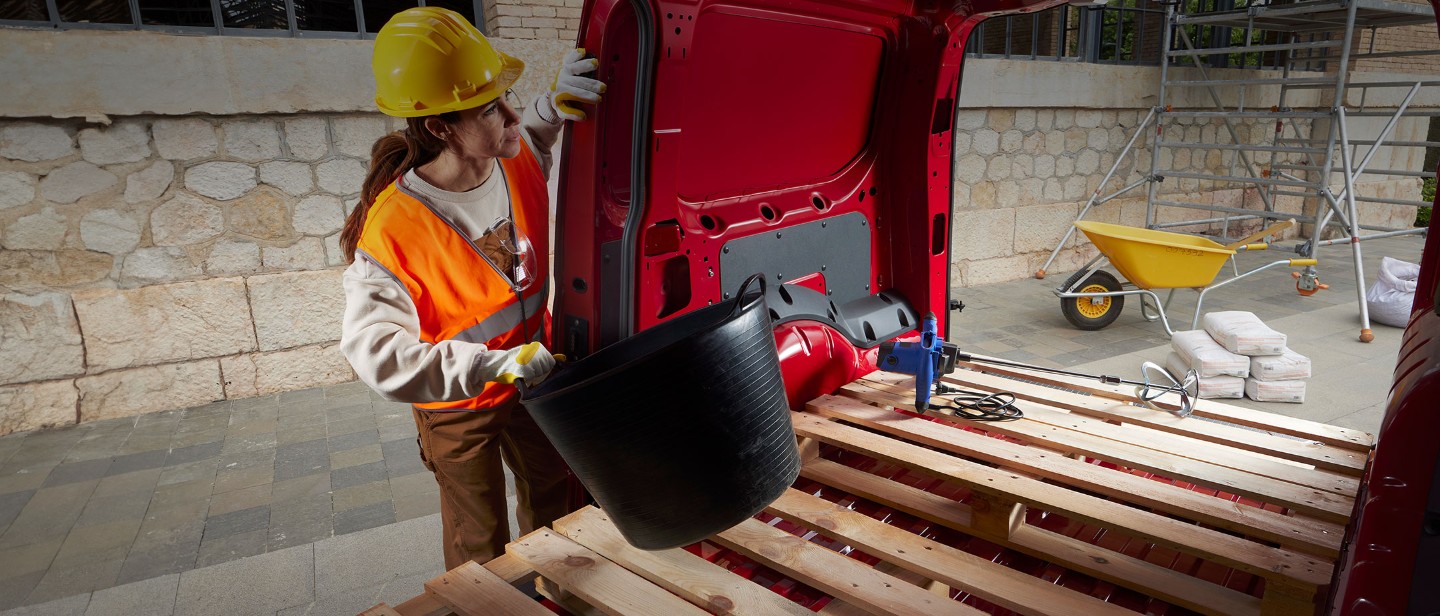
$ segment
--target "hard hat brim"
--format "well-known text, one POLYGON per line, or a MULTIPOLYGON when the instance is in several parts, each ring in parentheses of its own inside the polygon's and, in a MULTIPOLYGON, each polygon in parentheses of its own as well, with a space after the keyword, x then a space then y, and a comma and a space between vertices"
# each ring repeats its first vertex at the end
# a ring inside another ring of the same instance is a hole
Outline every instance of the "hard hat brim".
POLYGON ((518 81, 526 66, 522 60, 498 51, 496 53, 501 60, 502 66, 495 78, 474 96, 448 104, 431 108, 415 109, 398 109, 386 105, 377 94, 375 102, 381 112, 389 116, 406 118, 431 116, 451 112, 468 110, 487 104, 499 98, 518 81))

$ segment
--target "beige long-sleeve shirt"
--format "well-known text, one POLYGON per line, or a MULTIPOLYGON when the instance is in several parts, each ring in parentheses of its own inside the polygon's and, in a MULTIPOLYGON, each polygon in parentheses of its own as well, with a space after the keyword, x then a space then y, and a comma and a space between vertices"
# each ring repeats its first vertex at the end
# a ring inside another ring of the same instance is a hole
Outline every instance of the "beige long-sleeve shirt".
MULTIPOLYGON (((342 327, 341 349, 361 380, 387 399, 413 403, 462 400, 478 395, 487 381, 497 377, 504 352, 490 350, 483 344, 451 340, 432 344, 421 341, 418 312, 405 289, 379 267, 357 252, 355 259, 342 276, 346 305, 342 327)), ((509 215, 509 196, 501 173, 494 172, 479 187, 459 193, 442 190, 426 182, 411 169, 399 181, 408 189, 419 194, 472 240, 478 240, 498 218, 509 215)), ((545 120, 537 107, 548 104, 542 95, 523 112, 521 137, 536 156, 547 178, 552 164, 550 152, 559 135, 563 124, 545 120)))

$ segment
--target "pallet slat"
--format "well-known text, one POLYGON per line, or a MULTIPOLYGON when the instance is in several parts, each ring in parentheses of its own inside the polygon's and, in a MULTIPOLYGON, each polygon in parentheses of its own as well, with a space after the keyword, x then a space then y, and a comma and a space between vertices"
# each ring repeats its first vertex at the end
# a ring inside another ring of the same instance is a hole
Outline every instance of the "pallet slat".
POLYGON ((821 396, 807 406, 807 411, 848 422, 926 445, 1034 474, 1052 480, 1189 519, 1252 535, 1332 559, 1338 557, 1343 528, 1337 525, 1290 517, 1255 507, 1243 506, 1176 486, 1074 460, 1036 447, 1019 445, 928 421, 896 421, 899 414, 846 399, 821 396))
MULTIPOLYGON (((1259 455, 1225 445, 1191 438, 1135 424, 1119 425, 1079 413, 1056 409, 1035 400, 1023 405, 1028 421, 979 423, 946 416, 950 420, 1027 440, 1043 439, 1049 446, 1233 492, 1249 483, 1244 477, 1257 476, 1324 491, 1342 497, 1327 506, 1329 515, 1349 515, 1359 484, 1358 478, 1259 455)), ((913 383, 864 380, 847 385, 840 390, 845 395, 913 411, 913 383)), ((1291 493, 1291 488, 1278 484, 1277 493, 1291 493)), ((1285 504, 1262 496, 1260 500, 1285 504)), ((1297 502, 1306 507, 1303 499, 1297 502)))
POLYGON ((539 529, 507 546, 507 550, 535 569, 537 573, 554 582, 597 609, 613 616, 701 616, 708 613, 651 583, 621 566, 549 529, 539 529))
POLYGON ((481 616, 485 614, 503 613, 518 616, 553 616, 550 612, 527 595, 512 587, 510 583, 478 564, 471 562, 450 571, 424 584, 426 591, 461 616, 481 616))
POLYGON ((1259 599, 1138 559, 1103 548, 1041 530, 1023 526, 1007 537, 987 535, 976 530, 971 523, 969 506, 827 460, 818 460, 803 467, 802 476, 902 511, 948 528, 977 536, 983 539, 1136 591, 1205 614, 1216 616, 1253 616, 1259 613, 1259 599))
POLYGON ((672 593, 711 611, 739 616, 750 614, 759 615, 788 614, 794 616, 809 616, 811 612, 795 603, 682 549, 644 551, 630 546, 602 511, 593 507, 587 507, 555 522, 552 527, 561 534, 672 593))
POLYGON ((1209 421, 1180 418, 1169 413, 1158 413, 1153 410, 1134 406, 1111 399, 1081 394, 972 371, 957 372, 941 380, 956 385, 982 390, 1011 392, 1019 398, 1106 419, 1112 419, 1290 460, 1358 476, 1363 470, 1368 456, 1362 452, 1272 435, 1209 421))
POLYGON ((751 518, 714 536, 712 540, 756 560, 788 576, 817 588, 845 602, 876 614, 908 614, 981 616, 981 612, 952 600, 935 596, 925 590, 874 569, 862 563, 751 518))
POLYGON ((454 613, 452 609, 427 592, 422 592, 418 595, 397 605, 392 608, 402 616, 448 616, 454 613))
POLYGON ((1076 614, 1123 616, 1133 616, 1133 612, 1013 570, 838 506, 822 499, 791 489, 768 507, 767 511, 820 533, 838 539, 900 567, 973 594, 989 602, 1020 613, 1041 616, 1072 616, 1076 614))
POLYGON ((970 462, 914 445, 896 441, 812 415, 791 412, 797 434, 813 438, 960 483, 974 490, 1009 498, 1024 504, 1103 526, 1113 528, 1268 579, 1288 578, 1296 583, 1316 587, 1329 583, 1333 566, 1316 558, 1258 544, 1184 522, 1150 514, 1122 505, 970 462))
MULTIPOLYGON (((1202 400, 1195 404, 1193 415, 1324 443, 1328 445, 1367 453, 1375 444, 1375 436, 1367 432, 1246 408, 1211 400, 1202 400)), ((1133 388, 1021 369, 964 362, 960 364, 973 371, 1016 377, 1043 383, 1048 383, 1074 390, 1122 400, 1133 399, 1133 388)), ((1178 396, 1170 394, 1155 401, 1157 405, 1168 410, 1180 409, 1178 396)))

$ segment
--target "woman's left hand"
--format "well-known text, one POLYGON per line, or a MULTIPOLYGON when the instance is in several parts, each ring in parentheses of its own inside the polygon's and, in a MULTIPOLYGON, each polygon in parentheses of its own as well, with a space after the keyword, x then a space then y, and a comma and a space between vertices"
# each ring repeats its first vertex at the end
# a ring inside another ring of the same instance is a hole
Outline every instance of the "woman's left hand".
POLYGON ((595 72, 600 64, 596 58, 585 58, 585 50, 581 48, 570 51, 564 59, 553 84, 548 99, 556 117, 564 120, 581 121, 587 119, 587 113, 572 103, 598 104, 606 88, 605 84, 599 80, 582 76, 595 72))

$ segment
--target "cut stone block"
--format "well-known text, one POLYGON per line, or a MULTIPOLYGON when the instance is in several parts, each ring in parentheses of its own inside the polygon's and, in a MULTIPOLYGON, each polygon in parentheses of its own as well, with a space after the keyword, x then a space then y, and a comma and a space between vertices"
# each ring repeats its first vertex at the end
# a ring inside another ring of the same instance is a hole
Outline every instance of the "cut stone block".
POLYGON ((115 255, 126 254, 137 247, 141 238, 141 226, 134 216, 117 210, 108 209, 90 211, 81 219, 80 230, 82 242, 87 249, 115 255))
POLYGON ((50 201, 61 204, 74 203, 82 198, 102 192, 118 184, 119 178, 112 173, 85 161, 76 161, 50 173, 39 183, 42 197, 50 201))
POLYGON ((175 173, 174 166, 170 161, 160 160, 143 170, 129 175, 126 181, 125 201, 129 203, 137 203, 156 199, 163 195, 173 181, 175 173))
POLYGON ((106 165, 141 161, 151 156, 151 150, 149 145, 150 137, 148 129, 144 124, 137 122, 120 122, 105 128, 88 128, 80 131, 78 137, 82 155, 85 160, 98 165, 106 165))
POLYGON ((163 158, 171 160, 190 160, 214 156, 218 150, 218 141, 214 126, 204 120, 196 119, 158 120, 151 126, 157 151, 163 158))
POLYGON ((229 278, 152 286, 129 290, 102 289, 76 292, 74 299, 85 341, 89 366, 92 372, 241 353, 256 350, 243 279, 229 278))
POLYGON ((0 157, 30 162, 48 161, 63 158, 74 154, 76 150, 73 138, 64 128, 30 122, 19 122, 0 128, 0 157))
POLYGON ((205 241, 224 232, 225 224, 223 213, 219 207, 189 195, 182 194, 171 199, 151 212, 150 221, 152 240, 157 246, 182 246, 205 241))
POLYGON ((20 292, 44 292, 59 287, 77 286, 105 279, 113 269, 114 259, 111 255, 83 250, 35 251, 3 250, 0 254, 0 285, 20 292))
POLYGON ((36 194, 37 179, 29 173, 14 171, 0 171, 0 210, 32 202, 36 194))
POLYGON ((224 398, 224 392, 220 382, 219 361, 205 360, 120 370, 76 379, 76 385, 80 392, 80 422, 86 422, 132 416, 145 413, 186 408, 205 404, 224 398))
POLYGON ((221 362, 227 398, 251 397, 352 381, 356 377, 337 344, 316 345, 266 353, 258 353, 222 358, 221 362))
POLYGON ((61 380, 0 387, 0 435, 51 427, 73 425, 77 420, 78 391, 72 380, 61 380))
POLYGON ((69 226, 68 220, 53 209, 48 207, 39 212, 20 218, 4 229, 3 238, 4 247, 11 250, 41 250, 52 251, 62 249, 69 226))
POLYGON ((121 270, 121 282, 132 284, 147 284, 182 281, 199 277, 203 273, 200 267, 182 247, 151 247, 139 248, 125 257, 121 270))
POLYGON ((47 293, 32 295, 13 293, 0 297, 0 384, 18 383, 47 380, 81 375, 85 370, 85 353, 78 324, 68 296, 60 293, 47 293))
POLYGON ((185 187, 204 196, 223 201, 238 198, 258 185, 255 168, 241 163, 229 162, 209 162, 195 166, 185 172, 185 187))
POLYGON ((339 270, 310 271, 254 276, 247 279, 251 311, 254 315, 255 329, 260 350, 267 351, 335 341, 340 338, 345 299, 339 270))

